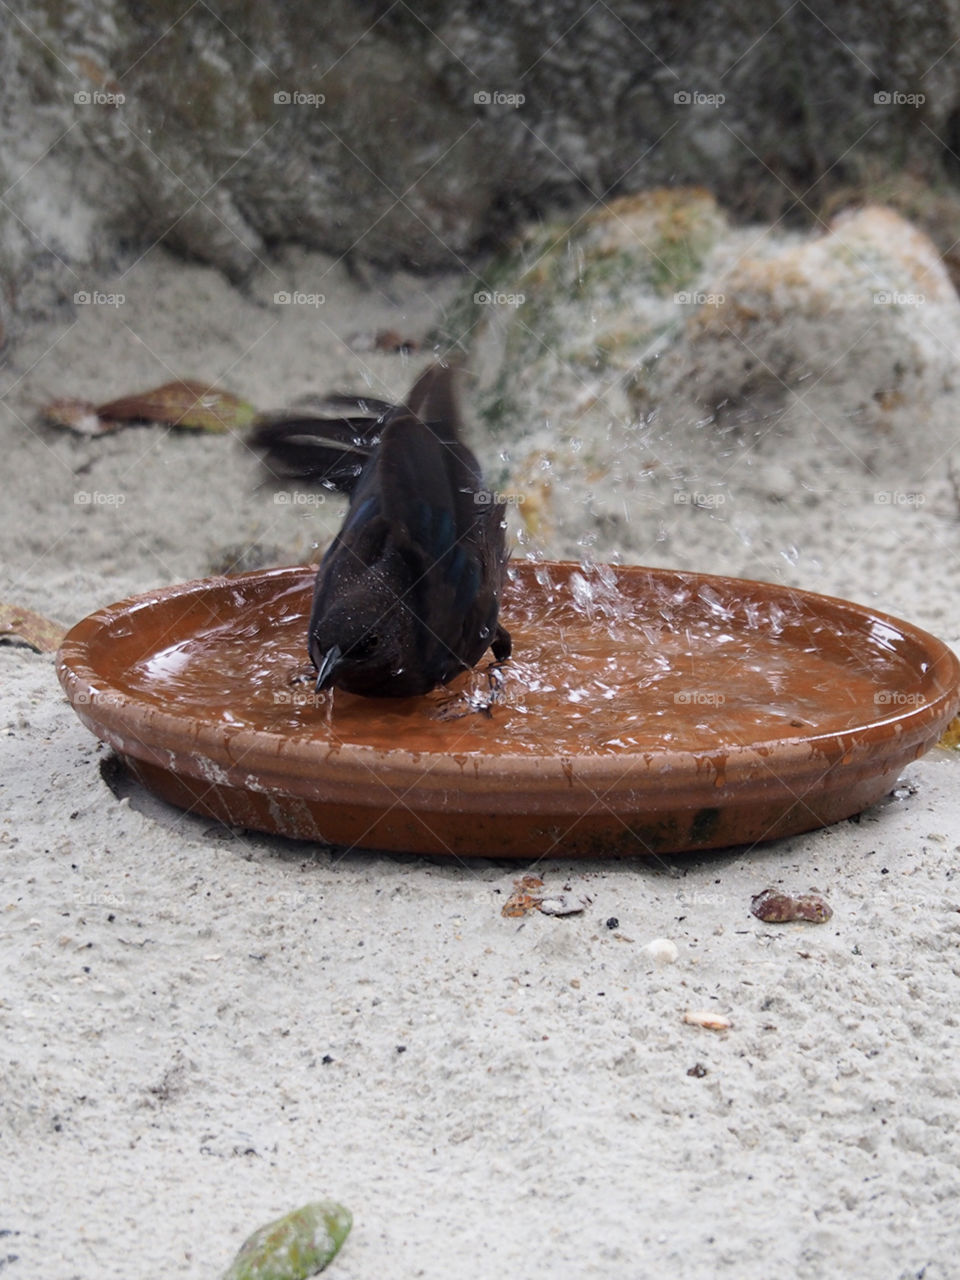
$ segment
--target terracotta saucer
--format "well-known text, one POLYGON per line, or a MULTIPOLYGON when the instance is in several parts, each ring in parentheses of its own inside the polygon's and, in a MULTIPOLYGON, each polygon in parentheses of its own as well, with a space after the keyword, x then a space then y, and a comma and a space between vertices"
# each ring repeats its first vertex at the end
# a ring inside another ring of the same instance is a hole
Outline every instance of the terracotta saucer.
POLYGON ((59 678, 82 722, 115 749, 147 787, 173 804, 240 826, 341 845, 400 851, 519 857, 681 852, 768 840, 835 822, 873 804, 893 786, 902 767, 931 747, 960 706, 960 664, 945 644, 906 622, 844 601, 764 583, 654 569, 523 562, 512 565, 501 617, 513 634, 515 657, 498 676, 483 666, 424 698, 372 700, 337 692, 314 695, 304 644, 314 569, 286 568, 183 584, 116 604, 87 617, 68 633, 58 657, 59 678))

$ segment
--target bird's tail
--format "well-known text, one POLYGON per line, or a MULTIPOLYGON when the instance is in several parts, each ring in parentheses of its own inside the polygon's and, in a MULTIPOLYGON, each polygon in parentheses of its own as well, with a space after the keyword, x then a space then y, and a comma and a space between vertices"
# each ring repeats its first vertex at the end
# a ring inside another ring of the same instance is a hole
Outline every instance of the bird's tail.
POLYGON ((454 366, 434 363, 419 376, 405 400, 405 407, 414 415, 429 426, 435 435, 446 443, 459 443, 461 422, 456 395, 456 371, 454 366))

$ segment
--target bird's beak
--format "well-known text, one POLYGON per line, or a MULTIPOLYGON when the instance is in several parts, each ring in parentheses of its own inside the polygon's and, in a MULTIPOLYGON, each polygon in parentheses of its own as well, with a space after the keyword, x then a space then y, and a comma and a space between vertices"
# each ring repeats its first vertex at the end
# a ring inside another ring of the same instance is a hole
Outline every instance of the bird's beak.
POLYGON ((327 651, 319 665, 315 690, 317 694, 333 684, 333 678, 342 658, 342 652, 339 646, 335 645, 327 651))

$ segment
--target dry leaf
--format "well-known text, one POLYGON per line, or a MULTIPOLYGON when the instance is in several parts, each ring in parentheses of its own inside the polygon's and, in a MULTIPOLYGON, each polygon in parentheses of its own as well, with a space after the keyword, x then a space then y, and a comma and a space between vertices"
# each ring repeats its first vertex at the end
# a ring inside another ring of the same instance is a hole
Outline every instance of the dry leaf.
POLYGON ((197 381, 178 380, 144 392, 118 398, 98 406, 86 400, 64 398, 53 401, 40 410, 42 419, 50 425, 70 430, 78 434, 92 436, 110 433, 126 425, 141 423, 157 423, 178 428, 219 433, 250 426, 258 414, 254 406, 230 393, 197 381))
POLYGON ((154 422, 181 428, 217 432, 249 427, 256 417, 255 407, 231 394, 197 381, 181 380, 168 383, 143 393, 122 397, 99 406, 97 412, 102 420, 128 423, 137 422, 154 422))
POLYGON ((592 901, 591 896, 575 896, 568 891, 548 894, 544 891, 544 882, 538 877, 531 875, 525 875, 514 881, 514 891, 502 907, 501 914, 506 917, 522 917, 536 910, 551 916, 564 916, 582 913, 592 901))
POLYGON ((957 749, 960 745, 960 716, 957 716, 949 723, 937 744, 940 748, 957 749))
POLYGON ((55 652, 59 647, 65 633, 65 628, 35 612, 12 605, 0 603, 0 640, 10 639, 22 642, 38 652, 55 652))
POLYGON ((93 403, 78 399, 63 398, 51 402, 41 410, 41 417, 43 421, 52 426, 69 430, 81 435, 93 436, 116 430, 119 424, 102 422, 93 403))
POLYGON ((525 875, 518 879, 514 880, 514 891, 502 907, 501 914, 506 917, 519 917, 524 916, 539 908, 541 901, 541 895, 530 892, 543 887, 543 881, 537 877, 530 875, 525 875))

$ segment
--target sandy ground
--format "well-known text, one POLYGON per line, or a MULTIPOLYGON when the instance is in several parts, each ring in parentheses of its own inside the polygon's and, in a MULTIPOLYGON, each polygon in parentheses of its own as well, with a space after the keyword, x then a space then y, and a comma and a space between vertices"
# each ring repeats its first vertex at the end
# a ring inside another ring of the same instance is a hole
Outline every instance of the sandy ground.
MULTIPOLYGON (((221 827, 164 807, 120 775, 64 702, 50 657, 0 646, 2 901, 0 1271, 19 1280, 219 1275, 250 1230, 312 1198, 334 1196, 354 1210, 355 1230, 328 1275, 347 1277, 736 1277, 740 1280, 956 1276, 960 897, 960 758, 939 750, 908 767, 897 790, 857 821, 752 850, 667 859, 539 864, 538 875, 593 898, 582 916, 505 919, 499 910, 523 866, 343 853, 221 827), (828 926, 763 925, 749 914, 750 896, 769 884, 822 891, 835 909, 828 926), (686 1008, 723 1010, 733 1027, 720 1034, 682 1024, 686 1008), (675 940, 679 961, 658 969, 642 947, 657 936, 675 940)), ((51 395, 110 396, 179 375, 209 377, 267 407, 334 384, 400 395, 421 360, 350 352, 345 336, 385 325, 419 335, 455 282, 394 278, 360 284, 325 259, 289 254, 241 294, 210 272, 153 254, 126 278, 76 284, 126 295, 122 307, 84 306, 29 335, 3 371, 0 595, 70 624, 109 600, 215 570, 303 560, 336 529, 342 505, 278 505, 241 443, 141 429, 93 442, 30 430, 36 405, 51 395), (323 307, 269 305, 278 288, 325 293, 323 307)), ((913 619, 960 649, 956 510, 944 492, 921 508, 851 508, 795 537, 796 513, 774 505, 755 513, 751 568, 758 575, 850 596, 913 619)), ((684 567, 740 571, 719 555, 709 514, 678 507, 684 567)))

